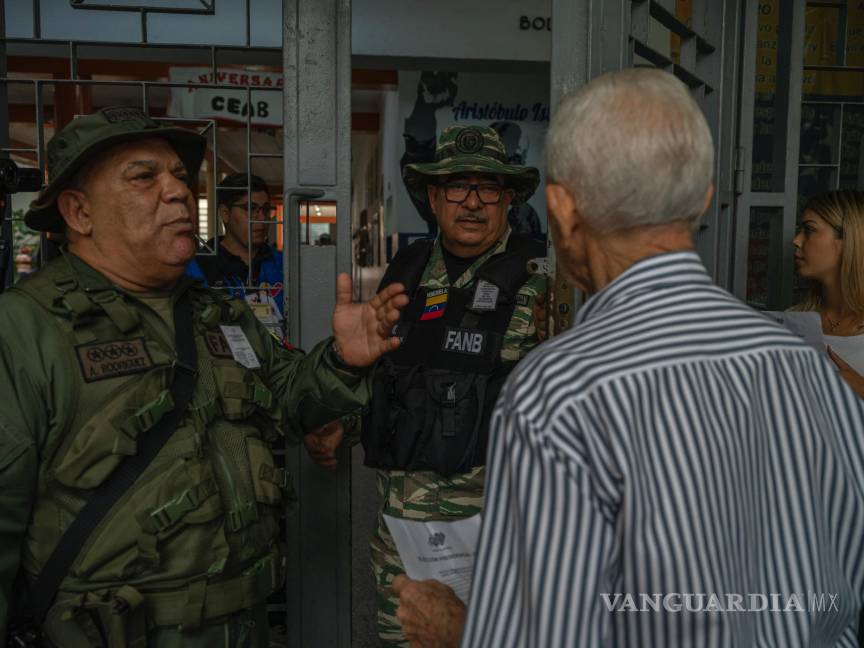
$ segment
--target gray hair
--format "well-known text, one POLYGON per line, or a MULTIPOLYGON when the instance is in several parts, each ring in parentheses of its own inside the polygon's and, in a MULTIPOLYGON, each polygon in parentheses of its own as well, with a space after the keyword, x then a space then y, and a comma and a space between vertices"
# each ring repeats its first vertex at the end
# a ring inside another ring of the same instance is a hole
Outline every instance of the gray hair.
POLYGON ((671 74, 657 69, 642 68, 625 70, 600 76, 563 99, 555 112, 546 137, 545 157, 548 180, 564 186, 572 193, 585 220, 597 231, 610 232, 637 226, 685 220, 695 229, 703 210, 705 196, 711 183, 714 153, 712 138, 704 116, 685 85, 671 74))

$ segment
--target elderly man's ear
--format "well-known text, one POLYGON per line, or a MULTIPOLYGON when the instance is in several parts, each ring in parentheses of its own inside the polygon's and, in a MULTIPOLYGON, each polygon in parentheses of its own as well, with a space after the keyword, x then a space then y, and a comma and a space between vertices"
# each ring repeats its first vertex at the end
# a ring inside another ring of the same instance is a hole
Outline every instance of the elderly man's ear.
POLYGON ((715 190, 716 188, 713 182, 710 183, 705 195, 703 205, 702 214, 706 213, 714 196, 715 190))
POLYGON ((57 206, 68 226, 71 230, 83 236, 88 236, 91 232, 93 227, 89 209, 90 205, 86 195, 81 191, 73 189, 68 189, 61 192, 57 199, 57 206))
POLYGON ((562 237, 566 237, 576 230, 584 226, 584 221, 576 206, 575 200, 571 193, 562 185, 553 183, 548 183, 545 188, 548 211, 558 232, 562 237))

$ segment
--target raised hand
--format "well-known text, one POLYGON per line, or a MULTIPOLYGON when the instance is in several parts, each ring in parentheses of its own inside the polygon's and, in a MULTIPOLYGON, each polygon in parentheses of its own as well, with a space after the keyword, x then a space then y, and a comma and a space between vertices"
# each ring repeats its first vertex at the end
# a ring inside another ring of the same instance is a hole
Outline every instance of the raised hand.
POLYGON ((352 303, 352 285, 350 277, 345 273, 340 273, 337 279, 337 294, 332 323, 337 352, 344 363, 356 367, 364 367, 372 364, 383 354, 398 347, 399 339, 391 336, 391 332, 400 315, 400 311, 409 301, 403 285, 398 283, 389 285, 369 301, 361 303, 352 303))

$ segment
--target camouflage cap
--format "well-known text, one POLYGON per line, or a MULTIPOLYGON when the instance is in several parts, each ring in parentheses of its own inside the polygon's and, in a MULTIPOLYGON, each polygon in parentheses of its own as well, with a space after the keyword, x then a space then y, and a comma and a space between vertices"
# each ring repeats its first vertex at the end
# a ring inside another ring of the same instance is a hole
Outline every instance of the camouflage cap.
POLYGON ((83 165, 95 156, 113 146, 124 142, 150 138, 162 138, 168 141, 175 150, 191 176, 196 178, 206 150, 206 138, 193 131, 175 127, 162 126, 136 107, 109 107, 73 120, 51 139, 47 147, 47 168, 50 180, 30 206, 24 218, 28 227, 39 231, 64 232, 64 220, 57 208, 56 198, 83 165))
POLYGON ((527 201, 535 191, 539 183, 539 170, 534 167, 508 164, 506 150, 497 132, 488 126, 451 126, 444 129, 438 138, 434 163, 407 164, 403 170, 403 178, 407 188, 415 197, 425 202, 427 198, 426 187, 431 178, 463 173, 485 173, 504 176, 508 185, 515 191, 514 201, 519 203, 527 201))

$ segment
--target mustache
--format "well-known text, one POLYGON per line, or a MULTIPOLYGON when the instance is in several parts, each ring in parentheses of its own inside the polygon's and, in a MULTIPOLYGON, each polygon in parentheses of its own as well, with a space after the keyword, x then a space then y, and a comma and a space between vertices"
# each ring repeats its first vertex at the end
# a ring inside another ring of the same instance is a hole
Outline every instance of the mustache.
POLYGON ((475 222, 480 223, 486 223, 488 220, 488 218, 481 214, 469 213, 458 214, 455 219, 456 222, 463 221, 475 222))

